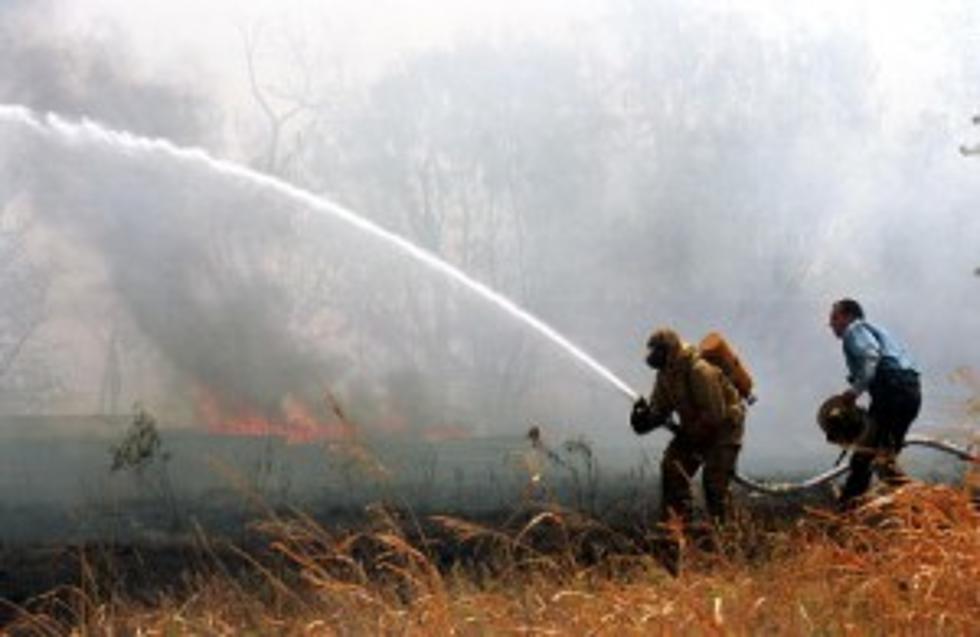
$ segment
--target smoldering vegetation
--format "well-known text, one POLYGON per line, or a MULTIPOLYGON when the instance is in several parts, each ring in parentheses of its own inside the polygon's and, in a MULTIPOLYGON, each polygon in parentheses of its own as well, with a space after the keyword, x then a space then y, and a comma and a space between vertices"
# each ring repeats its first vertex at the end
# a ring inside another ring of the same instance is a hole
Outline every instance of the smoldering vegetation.
POLYGON ((250 554, 229 544, 203 540, 197 545, 164 549, 150 544, 136 551, 123 546, 84 547, 71 555, 52 553, 45 557, 82 584, 62 588, 10 608, 10 629, 25 634, 156 630, 230 635, 244 632, 425 634, 442 633, 610 631, 620 635, 679 630, 695 632, 923 631, 970 633, 976 629, 977 509, 967 489, 911 484, 844 516, 824 512, 794 521, 779 513, 759 511, 744 515, 722 532, 682 546, 683 572, 672 578, 657 562, 657 536, 645 527, 622 528, 563 509, 529 510, 498 527, 444 515, 412 520, 387 507, 374 507, 367 523, 357 529, 325 528, 307 516, 271 517, 255 529, 267 548, 250 554))
MULTIPOLYGON (((0 101, 103 123, 111 129, 205 149, 347 206, 454 264, 542 317, 642 392, 650 386, 640 347, 651 328, 670 323, 693 341, 712 328, 728 333, 757 377, 761 401, 751 411, 742 470, 760 477, 790 477, 825 467, 833 457, 812 423, 819 400, 842 387, 842 361, 824 322, 830 300, 853 295, 909 344, 926 375, 926 407, 920 427, 965 439, 976 423, 968 409, 970 369, 978 359, 976 328, 977 163, 956 148, 971 141, 976 63, 969 44, 980 17, 966 1, 922 27, 947 43, 914 99, 895 100, 894 73, 867 29, 839 15, 814 23, 790 12, 762 22, 754 15, 665 1, 611 3, 570 39, 529 34, 460 35, 442 44, 406 50, 371 68, 351 66, 336 24, 300 24, 288 14, 226 25, 234 43, 235 81, 190 70, 158 72, 124 31, 62 27, 58 1, 3 5, 0 101)), ((5 526, 14 537, 153 533, 205 519, 215 528, 255 513, 247 501, 354 510, 385 496, 423 508, 498 508, 519 500, 537 468, 564 504, 604 510, 623 500, 654 506, 656 462, 665 434, 637 441, 626 425, 628 406, 611 387, 502 312, 349 224, 266 189, 155 150, 29 131, 5 120, 0 135, 0 405, 10 520, 31 520, 18 501, 50 504, 47 522, 5 526), (110 472, 111 448, 127 437, 136 401, 157 419, 168 459, 142 473, 110 472), (563 463, 531 458, 525 432, 538 424, 563 463), (196 503, 221 503, 230 518, 213 517, 196 503)), ((915 468, 921 477, 958 471, 926 454, 915 468)))

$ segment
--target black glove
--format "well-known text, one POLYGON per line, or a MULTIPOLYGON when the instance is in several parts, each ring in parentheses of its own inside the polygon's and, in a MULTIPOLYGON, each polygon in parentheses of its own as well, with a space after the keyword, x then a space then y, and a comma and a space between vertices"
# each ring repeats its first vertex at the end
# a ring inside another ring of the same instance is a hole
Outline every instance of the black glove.
POLYGON ((634 403, 630 418, 630 423, 635 433, 642 435, 651 431, 656 428, 651 410, 649 405, 645 399, 641 397, 634 403))

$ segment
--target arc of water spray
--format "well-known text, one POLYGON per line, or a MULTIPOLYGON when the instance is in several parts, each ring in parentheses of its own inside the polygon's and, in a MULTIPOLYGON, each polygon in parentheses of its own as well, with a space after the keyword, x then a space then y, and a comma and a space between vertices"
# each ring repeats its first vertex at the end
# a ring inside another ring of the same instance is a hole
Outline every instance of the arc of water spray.
MULTIPOLYGON (((270 189, 313 210, 335 216, 396 247, 426 265, 444 274, 523 322, 560 347, 582 364, 596 373, 632 401, 637 401, 639 394, 606 368, 543 321, 508 298, 431 253, 345 207, 275 177, 232 162, 215 158, 202 149, 180 147, 165 139, 152 139, 106 128, 88 119, 72 123, 52 113, 39 117, 28 108, 18 105, 0 104, 0 121, 25 126, 39 135, 59 134, 65 140, 75 143, 106 143, 126 150, 162 153, 181 161, 202 164, 214 172, 270 189)), ((737 481, 750 488, 764 493, 784 494, 807 489, 832 480, 847 471, 847 467, 836 467, 803 482, 769 485, 736 475, 737 481)), ((965 451, 943 442, 925 438, 920 440, 910 437, 909 443, 930 446, 975 462, 977 458, 965 451)))
POLYGON ((334 216, 401 250, 417 260, 447 276, 526 324, 571 355, 576 360, 600 376, 632 401, 636 401, 640 395, 609 370, 546 323, 507 297, 471 277, 458 268, 401 236, 382 227, 350 209, 275 177, 226 160, 214 158, 203 149, 180 147, 167 140, 158 138, 152 139, 106 128, 86 118, 79 123, 70 122, 50 112, 39 117, 28 108, 18 105, 0 104, 0 120, 27 126, 36 133, 44 135, 56 132, 71 141, 82 143, 89 141, 107 143, 130 150, 161 153, 186 162, 203 164, 214 172, 270 189, 313 210, 334 216))

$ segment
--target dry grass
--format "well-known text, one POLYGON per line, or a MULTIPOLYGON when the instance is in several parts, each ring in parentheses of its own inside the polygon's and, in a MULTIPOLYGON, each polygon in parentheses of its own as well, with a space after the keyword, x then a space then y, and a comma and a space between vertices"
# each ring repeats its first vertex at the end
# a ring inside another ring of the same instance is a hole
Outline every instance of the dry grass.
POLYGON ((333 533, 302 515, 265 522, 263 531, 269 534, 272 559, 254 559, 250 576, 232 575, 217 568, 189 583, 189 593, 136 602, 120 591, 105 593, 105 583, 85 582, 78 588, 61 590, 33 603, 9 630, 25 634, 131 634, 154 635, 213 634, 355 635, 368 634, 429 635, 835 634, 980 634, 980 517, 968 489, 917 484, 890 493, 847 515, 813 511, 795 521, 743 520, 717 539, 711 551, 685 546, 683 572, 677 579, 668 575, 647 550, 649 535, 642 531, 616 531, 567 511, 541 510, 502 530, 444 516, 419 523, 379 508, 373 524, 358 532, 333 533))

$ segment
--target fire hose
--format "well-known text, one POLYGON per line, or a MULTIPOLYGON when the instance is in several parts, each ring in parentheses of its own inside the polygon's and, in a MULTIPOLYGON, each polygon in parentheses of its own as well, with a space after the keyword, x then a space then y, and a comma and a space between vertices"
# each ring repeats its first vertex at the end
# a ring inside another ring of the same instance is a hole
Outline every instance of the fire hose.
MULTIPOLYGON (((770 482, 756 480, 736 472, 733 477, 735 482, 752 491, 768 495, 787 495, 808 490, 832 481, 846 474, 849 470, 849 466, 841 463, 847 452, 846 448, 834 466, 827 470, 800 482, 770 482)), ((920 446, 944 452, 964 461, 980 464, 980 457, 969 450, 948 441, 931 437, 918 435, 908 435, 903 443, 903 447, 920 446)), ((676 435, 679 430, 679 424, 669 420, 664 427, 676 435)))
MULTIPOLYGON (((843 454, 835 466, 823 472, 801 482, 791 482, 773 483, 754 480, 736 472, 733 478, 736 482, 749 490, 768 495, 784 495, 801 492, 829 482, 843 475, 849 471, 849 466, 839 464, 843 458, 843 454)), ((930 448, 950 454, 961 460, 974 463, 980 463, 980 457, 969 450, 948 441, 921 435, 908 435, 904 442, 904 447, 919 446, 930 448)))

